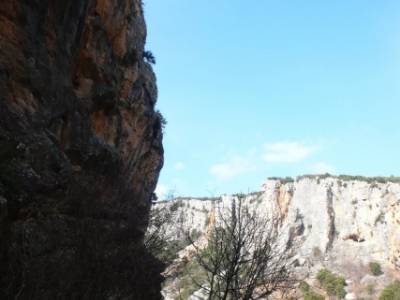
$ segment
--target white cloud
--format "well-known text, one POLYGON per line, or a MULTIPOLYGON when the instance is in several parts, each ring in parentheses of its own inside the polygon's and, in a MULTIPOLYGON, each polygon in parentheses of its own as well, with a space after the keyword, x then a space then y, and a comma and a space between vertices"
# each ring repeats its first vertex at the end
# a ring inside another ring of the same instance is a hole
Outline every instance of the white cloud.
POLYGON ((167 195, 167 194, 169 191, 170 190, 168 186, 163 184, 158 184, 155 190, 155 192, 158 198, 158 200, 164 200, 167 195))
POLYGON ((318 162, 311 166, 311 169, 312 173, 317 174, 323 174, 327 173, 334 174, 336 173, 336 170, 334 166, 325 162, 318 162))
POLYGON ((174 167, 176 169, 174 170, 181 171, 185 169, 185 164, 182 162, 177 162, 174 167))
POLYGON ((210 173, 217 179, 222 181, 232 179, 232 178, 254 170, 255 168, 249 157, 245 157, 235 156, 226 163, 222 163, 216 164, 210 167, 210 173))
POLYGON ((317 151, 319 147, 314 145, 307 145, 303 143, 299 142, 295 142, 281 141, 283 142, 269 143, 264 145, 265 152, 262 157, 265 162, 272 163, 294 163, 302 161, 310 156, 317 151))

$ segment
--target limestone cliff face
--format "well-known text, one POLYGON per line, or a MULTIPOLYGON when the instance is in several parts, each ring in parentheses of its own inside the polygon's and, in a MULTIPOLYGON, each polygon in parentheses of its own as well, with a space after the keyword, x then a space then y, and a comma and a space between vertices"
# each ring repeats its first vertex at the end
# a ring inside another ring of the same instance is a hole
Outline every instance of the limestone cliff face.
MULTIPOLYGON (((283 230, 287 230, 288 235, 301 240, 300 254, 304 257, 312 257, 316 252, 331 259, 355 261, 366 263, 372 260, 376 260, 389 267, 400 270, 400 183, 369 183, 365 181, 342 181, 335 177, 321 178, 305 178, 294 182, 284 183, 278 180, 268 180, 263 186, 261 192, 245 197, 249 207, 255 209, 257 213, 265 216, 278 215, 281 220, 283 230)), ((179 215, 185 229, 200 229, 205 232, 211 216, 214 216, 216 207, 222 211, 229 207, 232 196, 224 196, 220 199, 208 200, 186 199, 174 200, 181 202, 179 215)), ((157 205, 170 206, 174 203, 162 202, 157 205)))
POLYGON ((302 240, 301 254, 305 257, 322 256, 333 263, 346 265, 360 263, 366 264, 373 260, 377 261, 390 268, 400 270, 400 220, 399 216, 400 202, 400 185, 392 183, 370 183, 362 181, 354 181, 342 182, 336 178, 316 179, 307 178, 294 183, 282 184, 278 181, 269 181, 264 184, 264 194, 271 207, 281 207, 281 199, 273 195, 276 191, 282 189, 292 191, 289 203, 289 209, 287 214, 283 216, 283 223, 290 227, 301 227, 302 229, 297 236, 302 240))
MULTIPOLYGON (((291 240, 298 246, 297 253, 298 272, 313 277, 319 269, 325 267, 341 274, 352 281, 348 286, 349 291, 356 293, 359 297, 364 296, 366 284, 374 284, 378 290, 395 278, 400 279, 400 183, 381 183, 358 180, 344 181, 334 177, 320 178, 305 178, 286 183, 279 180, 268 180, 263 186, 261 192, 247 196, 245 202, 260 215, 267 218, 272 215, 280 216, 284 242, 291 240), (368 265, 372 261, 380 263, 385 274, 378 277, 370 276, 368 265)), ((211 199, 207 200, 187 199, 176 200, 172 202, 162 202, 156 205, 168 207, 179 201, 180 205, 177 216, 182 220, 182 228, 189 231, 194 229, 202 231, 206 235, 208 227, 216 211, 222 211, 230 206, 232 196, 224 196, 220 199, 211 199)))
POLYGON ((4 0, 0 6, 0 275, 0 299, 86 299, 159 299, 160 264, 147 253, 141 244, 152 196, 163 161, 161 115, 154 110, 158 91, 151 66, 143 60, 146 29, 140 0, 113 1, 109 0, 20 0, 4 0))

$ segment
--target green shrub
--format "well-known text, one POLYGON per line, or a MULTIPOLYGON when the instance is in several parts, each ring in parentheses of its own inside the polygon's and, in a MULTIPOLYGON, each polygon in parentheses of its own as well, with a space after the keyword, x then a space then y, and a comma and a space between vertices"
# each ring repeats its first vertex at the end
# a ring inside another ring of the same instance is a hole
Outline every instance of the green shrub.
POLYGON ((368 295, 373 295, 375 291, 375 286, 372 284, 368 284, 366 288, 368 295))
POLYGON ((328 173, 324 174, 319 174, 305 175, 299 176, 295 179, 298 181, 305 178, 316 179, 324 179, 330 177, 340 180, 344 187, 348 187, 346 181, 363 181, 372 184, 372 187, 377 187, 377 183, 385 184, 388 183, 400 183, 400 177, 393 176, 385 177, 371 177, 359 176, 343 175, 335 176, 328 173))
POLYGON ((267 179, 272 180, 276 180, 281 182, 281 184, 292 183, 296 180, 295 179, 291 177, 270 177, 267 179))
POLYGON ((376 262, 371 262, 370 261, 369 266, 371 272, 374 276, 378 276, 382 274, 383 274, 381 268, 380 264, 376 262))
POLYGON ((337 177, 344 181, 352 181, 356 180, 360 181, 364 181, 372 184, 373 183, 398 183, 400 182, 400 177, 391 176, 389 177, 373 177, 357 176, 341 175, 337 177))
POLYGON ((301 281, 299 285, 299 287, 300 291, 304 294, 310 291, 310 287, 308 283, 304 281, 301 281))
POLYGON ((330 271, 326 269, 323 269, 318 272, 317 277, 318 280, 322 286, 327 292, 329 295, 338 297, 340 299, 344 298, 346 294, 345 289, 344 291, 345 284, 345 280, 342 276, 337 276, 330 271))
POLYGON ((200 285, 204 284, 206 282, 207 274, 200 266, 195 259, 187 262, 187 263, 184 267, 183 273, 178 283, 179 294, 177 299, 189 299, 191 294, 198 290, 200 285))
POLYGON ((400 281, 395 281, 395 282, 387 286, 381 293, 379 300, 400 300, 400 281))
POLYGON ((317 276, 317 280, 322 284, 323 284, 331 273, 329 270, 325 269, 321 269, 318 273, 317 276))
POLYGON ((199 239, 199 238, 202 234, 202 232, 196 229, 192 229, 191 233, 190 234, 191 239, 194 241, 198 239, 199 239))
POLYGON ((158 256, 159 259, 167 263, 171 262, 178 257, 178 252, 186 248, 191 243, 186 239, 182 239, 184 240, 172 240, 167 242, 162 251, 158 256))
POLYGON ((304 300, 324 300, 325 298, 321 295, 313 291, 308 291, 310 292, 306 292, 303 296, 304 296, 304 300))
POLYGON ((169 208, 170 210, 170 212, 176 212, 179 208, 184 207, 185 203, 183 201, 179 200, 175 200, 169 208))
POLYGON ((299 283, 299 288, 303 295, 304 299, 305 300, 324 300, 324 298, 322 295, 318 294, 313 291, 312 290, 309 284, 304 281, 303 281, 299 283))

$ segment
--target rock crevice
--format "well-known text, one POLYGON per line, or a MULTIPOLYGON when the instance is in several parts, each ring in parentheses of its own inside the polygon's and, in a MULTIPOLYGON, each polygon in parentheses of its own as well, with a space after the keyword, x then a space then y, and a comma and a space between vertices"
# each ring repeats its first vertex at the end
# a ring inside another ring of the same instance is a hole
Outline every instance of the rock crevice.
POLYGON ((328 243, 327 241, 325 252, 327 252, 332 249, 334 241, 337 235, 335 224, 335 211, 333 207, 333 198, 334 196, 332 191, 332 187, 331 186, 327 188, 327 202, 326 200, 327 208, 327 214, 329 219, 328 222, 329 222, 328 227, 328 234, 327 239, 328 237, 328 243))

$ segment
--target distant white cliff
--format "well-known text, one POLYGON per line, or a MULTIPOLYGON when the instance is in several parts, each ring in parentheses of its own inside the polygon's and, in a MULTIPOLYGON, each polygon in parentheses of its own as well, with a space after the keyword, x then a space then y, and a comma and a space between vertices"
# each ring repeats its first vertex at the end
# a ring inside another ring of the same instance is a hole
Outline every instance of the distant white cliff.
MULTIPOLYGON (((268 180, 264 183, 260 192, 248 195, 245 200, 250 207, 266 217, 273 215, 278 215, 282 222, 282 228, 287 238, 297 240, 299 245, 297 258, 300 272, 305 272, 312 278, 319 269, 326 267, 351 279, 349 286, 356 293, 361 287, 371 283, 382 287, 395 277, 400 278, 400 183, 389 182, 381 183, 369 180, 343 180, 337 177, 321 177, 304 177, 292 182, 285 180, 268 180), (384 271, 384 275, 378 280, 369 274, 368 264, 373 261, 379 263, 384 271)), ((224 196, 216 199, 177 199, 173 201, 156 203, 156 207, 172 208, 177 210, 176 224, 182 224, 176 227, 185 230, 195 230, 205 233, 218 216, 217 210, 222 210, 228 208, 233 196, 224 196)))

